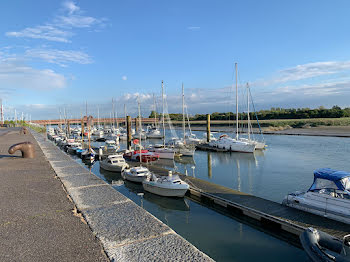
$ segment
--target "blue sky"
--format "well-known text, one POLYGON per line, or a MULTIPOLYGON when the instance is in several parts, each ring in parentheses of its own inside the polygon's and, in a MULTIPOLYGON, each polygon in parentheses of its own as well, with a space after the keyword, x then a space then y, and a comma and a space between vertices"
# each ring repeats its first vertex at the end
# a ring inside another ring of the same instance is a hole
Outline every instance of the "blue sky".
POLYGON ((15 109, 32 115, 32 119, 57 118, 59 109, 67 108, 68 114, 78 118, 85 109, 85 101, 88 102, 89 113, 96 115, 98 106, 102 116, 109 116, 111 109, 111 98, 116 99, 118 112, 122 116, 123 105, 127 103, 128 113, 135 115, 139 96, 143 114, 147 116, 153 104, 153 93, 159 101, 161 79, 165 82, 169 112, 181 112, 181 83, 185 86, 186 101, 189 113, 208 113, 216 111, 233 111, 234 62, 238 63, 240 90, 249 81, 257 109, 266 109, 272 107, 288 107, 349 106, 350 70, 350 1, 297 1, 232 1, 208 1, 204 0, 164 1, 143 0, 123 1, 108 0, 102 1, 24 1, 15 0, 0 2, 0 97, 4 102, 6 115, 12 117, 15 109))

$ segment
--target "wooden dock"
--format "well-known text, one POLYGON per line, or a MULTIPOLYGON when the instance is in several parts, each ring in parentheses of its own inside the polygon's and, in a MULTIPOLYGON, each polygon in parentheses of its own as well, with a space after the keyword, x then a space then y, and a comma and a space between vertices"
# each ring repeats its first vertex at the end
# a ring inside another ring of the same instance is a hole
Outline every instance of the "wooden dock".
MULTIPOLYGON (((223 213, 234 217, 244 223, 248 223, 256 228, 288 241, 297 246, 300 246, 299 240, 299 236, 307 227, 312 227, 325 232, 339 239, 350 233, 350 225, 296 209, 285 206, 279 203, 268 200, 212 183, 207 181, 177 173, 180 177, 190 185, 190 189, 186 196, 194 201, 223 213)), ((168 175, 168 170, 155 164, 150 164, 146 166, 150 169, 149 170, 159 175, 168 175)), ((140 164, 137 162, 131 162, 132 166, 140 164)))

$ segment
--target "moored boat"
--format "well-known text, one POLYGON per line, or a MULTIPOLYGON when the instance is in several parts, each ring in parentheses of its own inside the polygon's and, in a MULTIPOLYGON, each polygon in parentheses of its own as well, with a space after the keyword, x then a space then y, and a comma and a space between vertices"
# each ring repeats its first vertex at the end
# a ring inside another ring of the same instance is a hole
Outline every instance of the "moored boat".
POLYGON ((313 183, 307 192, 295 192, 287 195, 283 201, 284 205, 322 216, 342 222, 350 224, 350 173, 343 171, 339 171, 328 168, 323 168, 314 171, 314 179, 313 183))
POLYGON ((300 241, 305 251, 311 260, 315 262, 331 262, 335 261, 348 262, 350 261, 350 235, 344 236, 342 241, 324 232, 317 230, 313 228, 307 228, 300 236, 300 241))
POLYGON ((134 182, 140 183, 149 176, 151 175, 151 172, 145 167, 140 166, 138 167, 134 167, 130 169, 124 169, 121 173, 121 174, 123 178, 124 179, 134 182))
POLYGON ((129 166, 125 161, 125 160, 121 154, 116 154, 118 155, 111 155, 104 159, 105 160, 100 161, 100 167, 105 170, 115 172, 120 172, 127 168, 129 168, 129 166))
POLYGON ((173 197, 184 197, 185 194, 189 188, 189 186, 187 183, 180 179, 178 175, 173 175, 171 171, 170 170, 168 176, 157 177, 156 175, 152 173, 152 175, 147 177, 146 179, 142 181, 143 186, 144 190, 148 191, 148 192, 162 196, 173 197))

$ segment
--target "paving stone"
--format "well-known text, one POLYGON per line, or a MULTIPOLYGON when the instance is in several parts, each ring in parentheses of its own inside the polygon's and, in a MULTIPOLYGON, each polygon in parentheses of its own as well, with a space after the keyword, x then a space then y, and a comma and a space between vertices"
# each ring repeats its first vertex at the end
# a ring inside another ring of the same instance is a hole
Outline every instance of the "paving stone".
POLYGON ((106 206, 117 203, 130 201, 132 201, 108 185, 104 186, 99 186, 80 188, 73 188, 69 190, 70 195, 73 200, 76 204, 79 210, 90 208, 98 208, 102 206, 106 206))
POLYGON ((127 203, 122 203, 111 206, 84 210, 82 212, 86 218, 90 226, 100 239, 110 247, 118 244, 119 245, 125 244, 136 241, 142 241, 151 237, 159 236, 167 232, 173 232, 170 228, 133 202, 125 202, 127 203))
POLYGON ((111 259, 115 261, 144 262, 153 261, 213 261, 212 259, 200 251, 187 241, 178 235, 171 233, 155 238, 149 239, 145 241, 140 242, 136 242, 131 244, 115 247, 108 248, 106 251, 111 259))
POLYGON ((97 177, 93 174, 85 173, 83 173, 79 175, 72 175, 68 176, 60 177, 61 180, 65 186, 67 190, 78 187, 94 186, 99 185, 108 185, 106 182, 101 179, 97 177))
MULTIPOLYGON (((76 166, 78 167, 59 167, 55 168, 55 171, 60 178, 77 175, 78 174, 90 174, 92 177, 93 176, 95 176, 91 173, 91 175, 89 172, 88 170, 81 166, 76 166)), ((72 159, 71 161, 73 161, 72 159)))

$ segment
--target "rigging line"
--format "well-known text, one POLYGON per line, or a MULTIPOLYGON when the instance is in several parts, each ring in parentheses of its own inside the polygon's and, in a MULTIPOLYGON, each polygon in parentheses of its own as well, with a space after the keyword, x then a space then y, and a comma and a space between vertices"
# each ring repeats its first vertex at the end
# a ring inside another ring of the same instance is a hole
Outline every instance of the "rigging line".
POLYGON ((259 126, 259 131, 262 136, 263 140, 264 140, 263 132, 262 131, 259 121, 256 111, 254 101, 253 102, 253 97, 252 97, 250 89, 249 88, 249 93, 251 100, 255 116, 257 120, 258 128, 259 126))

